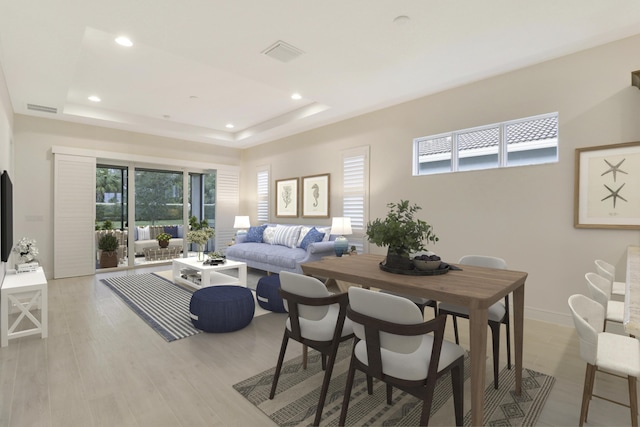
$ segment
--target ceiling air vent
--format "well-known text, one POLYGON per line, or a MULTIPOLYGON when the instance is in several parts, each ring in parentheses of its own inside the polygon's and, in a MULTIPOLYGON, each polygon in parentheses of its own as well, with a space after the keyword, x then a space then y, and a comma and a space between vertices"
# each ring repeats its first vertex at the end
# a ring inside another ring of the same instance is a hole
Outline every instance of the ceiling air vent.
POLYGON ((275 43, 263 51, 261 53, 285 63, 290 61, 305 53, 303 51, 283 41, 280 40, 275 43))
POLYGON ((27 109, 30 110, 49 113, 57 114, 57 108, 33 104, 27 104, 27 109))

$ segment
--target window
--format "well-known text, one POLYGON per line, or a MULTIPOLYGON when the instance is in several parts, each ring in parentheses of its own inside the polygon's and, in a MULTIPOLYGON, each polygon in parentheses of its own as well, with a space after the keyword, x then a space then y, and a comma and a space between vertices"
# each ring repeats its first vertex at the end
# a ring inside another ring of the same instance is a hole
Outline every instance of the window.
POLYGON ((342 216, 351 218, 352 234, 348 238, 350 246, 356 246, 357 253, 363 253, 365 250, 364 244, 368 209, 369 157, 369 147, 363 147, 343 152, 343 212, 342 216))
POLYGON ((259 223, 267 223, 269 220, 269 167, 260 168, 257 172, 257 219, 259 223))
POLYGON ((452 172, 551 163, 558 161, 558 112, 522 119, 414 139, 414 175, 425 175, 452 172))

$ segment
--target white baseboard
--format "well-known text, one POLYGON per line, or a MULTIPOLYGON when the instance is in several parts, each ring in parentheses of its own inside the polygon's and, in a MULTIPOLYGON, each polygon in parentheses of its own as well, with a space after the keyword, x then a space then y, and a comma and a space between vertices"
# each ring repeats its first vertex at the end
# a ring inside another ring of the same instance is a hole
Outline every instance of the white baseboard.
POLYGON ((567 326, 574 327, 573 320, 570 314, 560 313, 539 309, 525 307, 525 311, 524 316, 526 319, 530 319, 542 321, 549 323, 558 324, 563 326, 567 326))

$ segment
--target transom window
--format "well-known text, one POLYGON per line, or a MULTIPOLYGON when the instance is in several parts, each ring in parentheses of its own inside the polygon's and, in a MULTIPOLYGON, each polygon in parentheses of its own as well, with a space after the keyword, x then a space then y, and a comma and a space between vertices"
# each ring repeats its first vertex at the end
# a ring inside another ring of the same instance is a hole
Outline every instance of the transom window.
POLYGON ((551 163, 558 161, 558 113, 556 112, 511 121, 414 139, 413 176, 463 171, 551 163))

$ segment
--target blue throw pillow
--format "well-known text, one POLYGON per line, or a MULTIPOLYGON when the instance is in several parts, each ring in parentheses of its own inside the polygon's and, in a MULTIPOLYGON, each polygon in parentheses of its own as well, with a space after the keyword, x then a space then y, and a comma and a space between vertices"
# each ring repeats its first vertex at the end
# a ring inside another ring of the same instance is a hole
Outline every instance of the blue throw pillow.
POLYGON ((178 236, 178 227, 176 226, 164 226, 164 232, 168 234, 173 238, 177 238, 178 236))
POLYGON ((322 241, 326 233, 320 232, 314 227, 309 231, 303 239, 300 245, 301 248, 306 250, 307 248, 311 243, 320 242, 322 241))
POLYGON ((263 234, 266 227, 266 223, 265 225, 253 227, 250 227, 248 232, 247 233, 246 237, 245 242, 251 242, 262 243, 263 241, 263 234))

